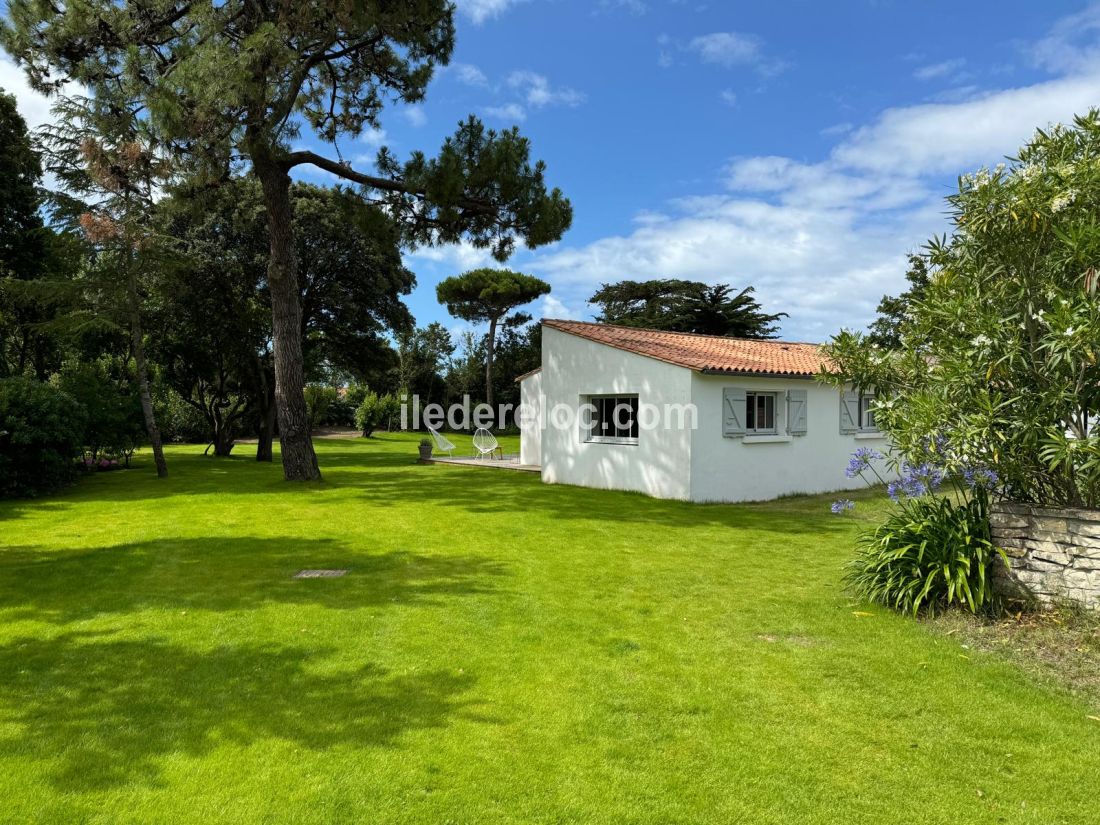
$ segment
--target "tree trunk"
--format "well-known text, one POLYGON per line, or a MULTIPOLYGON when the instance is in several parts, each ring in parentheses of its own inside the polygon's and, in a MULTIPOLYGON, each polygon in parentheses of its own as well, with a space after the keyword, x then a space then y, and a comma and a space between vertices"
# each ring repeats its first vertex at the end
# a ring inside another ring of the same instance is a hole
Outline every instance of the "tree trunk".
POLYGON ((268 268, 268 281, 272 308, 275 373, 275 404, 278 415, 283 469, 286 480, 318 480, 321 476, 310 436, 307 408, 304 397, 304 374, 301 335, 301 315, 295 250, 293 245, 292 212, 289 194, 290 177, 274 161, 265 147, 252 152, 253 169, 260 181, 264 194, 270 238, 270 254, 268 268))
POLYGON ((268 380, 266 366, 258 359, 258 367, 260 395, 260 403, 256 460, 260 462, 271 462, 273 458, 273 441, 275 426, 276 407, 272 383, 268 380))
MULTIPOLYGON (((493 366, 497 320, 496 318, 491 318, 490 323, 487 340, 486 367, 485 371, 486 391, 486 402, 491 409, 493 405, 492 370, 493 366)), ((493 420, 495 421, 495 411, 493 420)))
POLYGON ((229 457, 235 445, 231 426, 222 426, 216 431, 213 444, 214 448, 214 455, 217 457, 229 457))
POLYGON ((141 322, 140 305, 136 276, 131 265, 128 281, 128 296, 132 344, 139 387, 140 400, 146 429, 153 453, 158 478, 167 478, 168 472, 161 437, 156 421, 149 387, 147 362, 145 355, 141 322))

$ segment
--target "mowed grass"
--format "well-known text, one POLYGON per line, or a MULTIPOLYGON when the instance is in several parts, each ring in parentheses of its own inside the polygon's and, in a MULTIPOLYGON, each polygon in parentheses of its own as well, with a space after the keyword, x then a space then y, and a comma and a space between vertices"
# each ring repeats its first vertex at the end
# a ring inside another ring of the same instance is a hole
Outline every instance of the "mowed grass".
POLYGON ((326 481, 305 486, 284 483, 278 466, 257 465, 246 452, 230 460, 205 459, 194 446, 171 449, 171 479, 158 483, 144 458, 130 471, 95 476, 55 499, 0 503, 0 821, 18 823, 1072 823, 1097 822, 1100 733, 1097 710, 908 619, 851 602, 839 581, 860 517, 833 517, 824 496, 745 506, 693 506, 620 493, 541 485, 537 475, 413 463, 416 437, 385 436, 372 440, 317 442, 326 481), (302 568, 348 568, 345 578, 295 580, 302 568))

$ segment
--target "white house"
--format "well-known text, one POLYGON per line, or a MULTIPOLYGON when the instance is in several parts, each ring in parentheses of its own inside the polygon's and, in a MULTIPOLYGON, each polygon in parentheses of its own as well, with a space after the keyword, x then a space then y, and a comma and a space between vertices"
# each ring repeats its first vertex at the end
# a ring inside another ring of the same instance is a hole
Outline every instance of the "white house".
POLYGON ((544 320, 541 368, 518 378, 525 415, 521 415, 521 463, 540 465, 543 482, 637 491, 657 497, 704 502, 765 500, 788 494, 835 491, 860 487, 864 482, 844 475, 849 457, 860 445, 886 449, 885 438, 875 429, 870 397, 835 390, 813 380, 825 362, 817 345, 686 334, 562 320, 544 320))

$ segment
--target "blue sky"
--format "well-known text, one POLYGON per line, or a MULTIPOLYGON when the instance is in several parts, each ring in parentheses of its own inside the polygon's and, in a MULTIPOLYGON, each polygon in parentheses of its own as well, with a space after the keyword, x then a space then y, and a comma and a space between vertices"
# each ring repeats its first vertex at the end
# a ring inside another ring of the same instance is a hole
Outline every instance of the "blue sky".
MULTIPOLYGON (((382 142, 400 156, 419 148, 430 152, 471 112, 497 128, 518 124, 576 209, 573 228, 553 247, 518 251, 507 266, 535 273, 552 283, 553 295, 530 308, 538 316, 590 318, 586 300, 601 282, 630 278, 676 277, 754 286, 767 310, 790 312, 782 335, 798 340, 824 340, 842 326, 860 327, 870 320, 879 297, 902 287, 905 254, 945 227, 942 199, 962 172, 999 162, 1039 127, 1100 103, 1100 6, 1080 2, 843 0, 759 3, 676 0, 459 0, 457 45, 452 65, 439 73, 422 107, 386 112, 382 131, 340 143, 343 155, 366 167, 382 142)), ((435 302, 434 286, 442 277, 492 262, 482 251, 460 246, 411 252, 407 259, 420 284, 409 302, 420 324, 439 319, 455 330, 463 328, 435 302)), ((0 60, 0 84, 15 92, 30 122, 41 122, 45 109, 8 62, 0 60)), ((325 173, 306 173, 301 177, 325 183, 325 173)))

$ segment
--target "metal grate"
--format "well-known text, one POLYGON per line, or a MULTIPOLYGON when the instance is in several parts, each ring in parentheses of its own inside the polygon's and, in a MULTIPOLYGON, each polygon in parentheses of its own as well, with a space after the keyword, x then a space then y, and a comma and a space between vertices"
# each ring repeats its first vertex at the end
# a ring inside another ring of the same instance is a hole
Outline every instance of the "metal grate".
POLYGON ((295 574, 293 578, 298 579, 331 578, 342 577, 348 573, 348 569, 304 569, 295 574))

